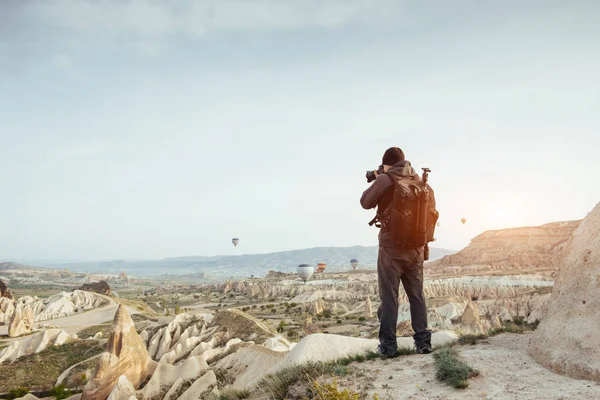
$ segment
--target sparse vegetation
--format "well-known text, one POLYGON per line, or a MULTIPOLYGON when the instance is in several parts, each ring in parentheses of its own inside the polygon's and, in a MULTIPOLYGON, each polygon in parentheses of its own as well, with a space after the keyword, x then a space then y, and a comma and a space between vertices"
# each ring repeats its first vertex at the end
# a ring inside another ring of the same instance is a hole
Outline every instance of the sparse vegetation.
POLYGON ((478 334, 461 334, 458 340, 458 343, 464 345, 468 344, 473 345, 477 344, 479 341, 484 340, 488 338, 488 335, 482 333, 478 334))
MULTIPOLYGON (((360 363, 377 359, 379 358, 379 353, 372 351, 363 353, 326 363, 316 362, 311 362, 286 368, 274 374, 265 377, 258 386, 260 391, 264 393, 269 398, 285 398, 290 387, 295 384, 302 381, 308 382, 312 382, 317 378, 324 375, 342 376, 349 373, 349 364, 356 362, 360 363)), ((338 399, 335 397, 326 397, 322 399, 338 399)), ((414 354, 412 351, 406 354, 414 354)), ((339 399, 345 399, 345 397, 339 397, 339 399)), ((349 398, 354 400, 354 397, 349 398)), ((320 399, 320 397, 315 398, 320 399)))
POLYGON ((98 332, 102 332, 102 338, 105 338, 109 336, 112 328, 112 323, 99 324, 101 325, 90 326, 82 330, 78 333, 78 337, 85 339, 95 336, 98 332))
POLYGON ((326 383, 321 385, 316 381, 313 382, 312 392, 314 400, 360 400, 360 393, 355 392, 345 389, 342 391, 338 390, 337 381, 334 377, 333 383, 326 383))
POLYGON ((24 397, 28 392, 29 394, 29 389, 22 387, 21 388, 13 389, 9 391, 7 398, 8 400, 12 400, 17 398, 24 397))
POLYGON ((33 390, 48 390, 54 386, 59 375, 65 370, 73 365, 103 352, 105 347, 94 340, 80 340, 64 344, 61 346, 50 346, 39 353, 25 356, 12 363, 6 363, 0 364, 0 392, 6 392, 15 387, 28 387, 33 390))
POLYGON ((67 398, 73 395, 71 391, 66 388, 64 384, 63 384, 53 387, 50 391, 50 396, 54 396, 56 400, 62 400, 67 398))
POLYGON ((433 354, 435 362, 436 372, 436 378, 441 381, 447 383, 455 388, 460 389, 468 387, 468 379, 478 375, 479 372, 460 360, 456 351, 453 348, 448 347, 440 349, 433 354))
POLYGON ((235 400, 246 399, 250 397, 250 393, 248 390, 242 389, 226 389, 216 398, 219 400, 235 400))
POLYGON ((474 345, 493 336, 503 333, 512 333, 521 334, 527 331, 531 331, 537 329, 537 324, 529 324, 521 322, 520 324, 513 323, 509 323, 501 327, 492 329, 486 333, 472 334, 463 334, 459 336, 458 343, 466 346, 466 344, 474 345))

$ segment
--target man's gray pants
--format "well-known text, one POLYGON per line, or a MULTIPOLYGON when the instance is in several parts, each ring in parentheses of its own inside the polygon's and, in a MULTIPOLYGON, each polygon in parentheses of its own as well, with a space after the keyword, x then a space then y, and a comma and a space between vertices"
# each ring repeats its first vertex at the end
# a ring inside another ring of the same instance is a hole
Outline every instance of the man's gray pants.
POLYGON ((396 330, 399 304, 398 302, 399 284, 402 283, 410 304, 411 321, 414 332, 413 337, 417 348, 431 345, 431 331, 427 329, 427 311, 425 297, 423 293, 423 248, 388 248, 380 247, 378 255, 378 266, 377 264, 379 294, 381 302, 377 312, 380 323, 379 337, 380 345, 380 351, 389 355, 394 354, 397 350, 396 330))

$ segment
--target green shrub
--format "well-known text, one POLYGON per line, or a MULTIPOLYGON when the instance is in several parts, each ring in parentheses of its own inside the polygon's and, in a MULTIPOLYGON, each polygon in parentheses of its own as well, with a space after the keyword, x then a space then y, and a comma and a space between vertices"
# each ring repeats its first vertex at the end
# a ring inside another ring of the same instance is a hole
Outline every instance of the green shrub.
POLYGON ((362 316, 358 318, 359 322, 360 320, 361 322, 366 320, 367 319, 363 316, 362 316))
POLYGON ((341 324, 342 322, 341 318, 340 320, 339 318, 336 322, 338 323, 336 324, 341 324))
POLYGON ((25 388, 19 388, 11 390, 10 390, 8 395, 7 398, 7 399, 12 400, 17 398, 24 397, 28 392, 29 394, 29 389, 25 388))
POLYGON ((54 387, 50 390, 50 395, 54 397, 55 397, 56 400, 62 400, 72 396, 73 394, 70 390, 66 389, 65 384, 61 384, 54 387))
POLYGON ((433 353, 436 370, 436 378, 441 381, 445 382, 458 389, 467 388, 468 386, 468 379, 472 377, 476 376, 480 373, 459 359, 455 350, 449 347, 447 348, 443 348, 433 353))

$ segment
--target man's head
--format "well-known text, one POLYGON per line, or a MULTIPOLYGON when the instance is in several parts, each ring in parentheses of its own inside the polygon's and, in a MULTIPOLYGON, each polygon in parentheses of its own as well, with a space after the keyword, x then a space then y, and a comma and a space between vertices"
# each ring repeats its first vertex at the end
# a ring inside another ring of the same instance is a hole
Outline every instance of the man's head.
POLYGON ((382 160, 382 164, 385 172, 398 162, 405 161, 405 157, 404 153, 400 148, 396 147, 392 147, 387 149, 383 156, 382 160))

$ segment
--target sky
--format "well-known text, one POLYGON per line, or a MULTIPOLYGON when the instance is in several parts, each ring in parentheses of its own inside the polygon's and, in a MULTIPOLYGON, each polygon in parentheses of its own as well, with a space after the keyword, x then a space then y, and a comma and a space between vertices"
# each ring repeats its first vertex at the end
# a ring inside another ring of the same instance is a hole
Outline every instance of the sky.
POLYGON ((399 145, 415 168, 429 167, 441 220, 433 246, 458 250, 483 231, 582 218, 600 201, 600 134, 600 3, 596 1, 481 1, 255 0, 142 1, 8 0, 0 4, 0 259, 98 260, 260 253, 321 246, 377 245, 377 228, 367 226, 375 211, 362 209, 358 200, 368 186, 364 173, 377 167, 386 148, 399 145), (231 237, 241 238, 238 247, 231 245, 231 237))

